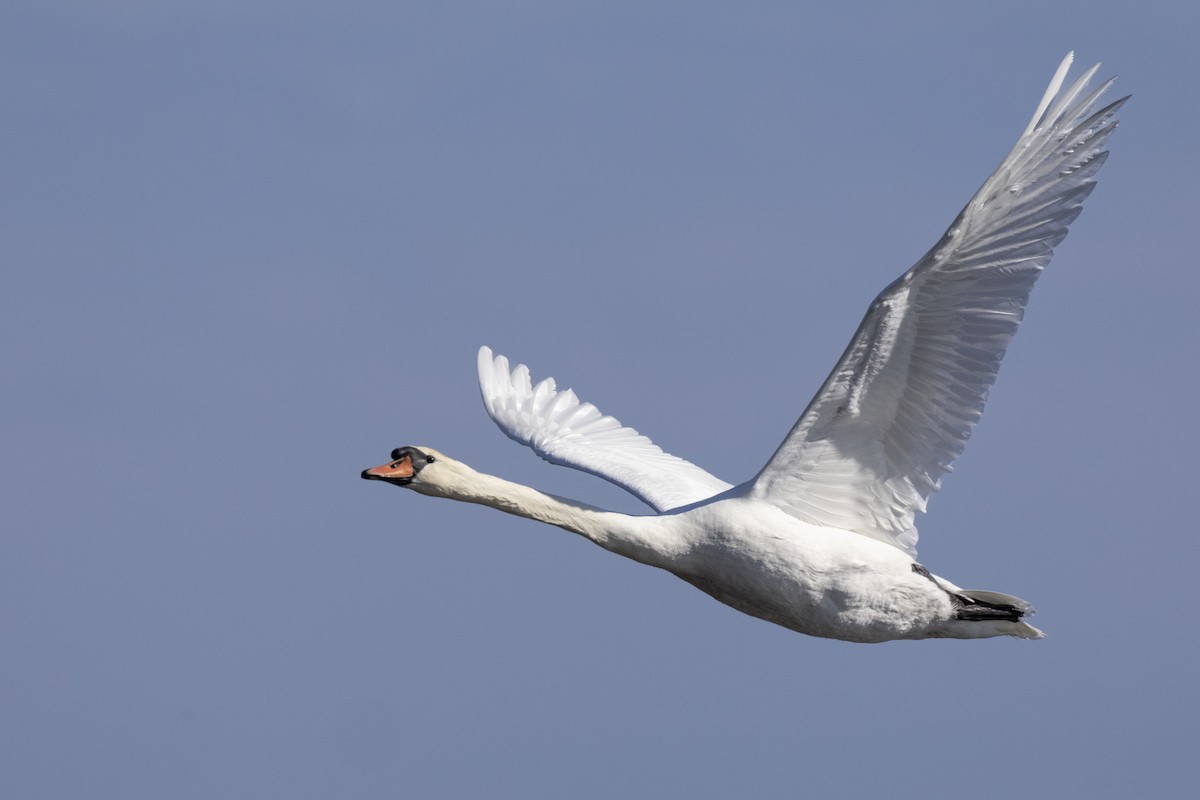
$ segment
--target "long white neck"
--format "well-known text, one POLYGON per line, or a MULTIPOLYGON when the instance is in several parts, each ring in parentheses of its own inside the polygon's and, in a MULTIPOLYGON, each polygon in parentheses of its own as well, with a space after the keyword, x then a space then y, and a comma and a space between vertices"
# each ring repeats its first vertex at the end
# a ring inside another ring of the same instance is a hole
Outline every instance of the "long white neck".
POLYGON ((529 487, 476 471, 456 461, 452 480, 440 479, 437 485, 414 485, 410 486, 421 493, 489 506, 511 514, 537 520, 578 534, 609 550, 640 562, 667 568, 678 558, 682 544, 659 516, 636 516, 603 510, 580 502, 543 493, 529 487))

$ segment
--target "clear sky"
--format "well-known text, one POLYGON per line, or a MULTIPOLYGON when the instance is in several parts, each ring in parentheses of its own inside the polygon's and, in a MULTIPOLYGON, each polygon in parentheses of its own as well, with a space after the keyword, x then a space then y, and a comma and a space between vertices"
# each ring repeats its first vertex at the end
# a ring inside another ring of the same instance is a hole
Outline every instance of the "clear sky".
POLYGON ((744 797, 1183 797, 1199 783, 1197 686, 1196 355, 1199 8, 1195 3, 554 3, 15 2, 0 10, 0 342, 0 494, 0 795, 13 798, 744 797), (731 482, 745 480, 765 462, 833 364, 873 296, 930 247, 1022 130, 1062 55, 1073 49, 1132 94, 1098 187, 1038 287, 974 439, 921 522, 921 562, 962 585, 1014 593, 1035 603, 1047 640, 936 641, 859 645, 808 638, 739 614, 666 574, 620 559, 555 528, 358 480, 399 444, 427 444, 491 473, 596 504, 636 512, 639 503, 597 479, 545 464, 504 437, 484 415, 474 379, 475 349, 488 343, 731 482))

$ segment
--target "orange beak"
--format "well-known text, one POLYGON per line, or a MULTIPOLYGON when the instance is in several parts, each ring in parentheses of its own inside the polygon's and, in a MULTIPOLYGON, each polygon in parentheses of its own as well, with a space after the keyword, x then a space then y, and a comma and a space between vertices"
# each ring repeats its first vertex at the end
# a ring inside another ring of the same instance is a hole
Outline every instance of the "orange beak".
POLYGON ((410 482, 415 473, 410 454, 407 454, 395 461, 365 470, 360 474, 363 479, 381 480, 401 485, 405 485, 410 482))

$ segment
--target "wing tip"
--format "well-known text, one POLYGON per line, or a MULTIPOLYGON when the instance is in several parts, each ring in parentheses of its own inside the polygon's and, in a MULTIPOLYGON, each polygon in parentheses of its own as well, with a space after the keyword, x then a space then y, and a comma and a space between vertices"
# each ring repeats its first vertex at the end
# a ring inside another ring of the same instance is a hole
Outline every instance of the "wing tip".
POLYGON ((477 369, 479 380, 481 387, 488 385, 492 382, 492 377, 494 370, 494 362, 493 351, 486 344, 479 348, 477 355, 477 369))
POLYGON ((1023 134, 1027 135, 1036 129, 1043 116, 1053 100, 1059 92, 1075 57, 1074 51, 1069 51, 1060 63, 1056 70, 1023 134))
MULTIPOLYGON (((1083 88, 1090 84, 1101 66, 1100 61, 1088 69, 1064 92, 1062 90, 1075 57, 1074 51, 1070 51, 1061 61, 1043 95, 1029 123, 1021 136, 1027 136, 1036 131, 1044 124, 1059 118, 1068 110, 1068 106, 1082 93, 1083 88), (1059 103, 1055 106, 1055 100, 1061 96, 1059 103)), ((1117 79, 1113 76, 1105 81, 1097 91, 1092 95, 1091 100, 1104 93, 1117 79)))
POLYGON ((497 405, 507 397, 515 394, 514 375, 510 370, 508 359, 502 355, 495 354, 488 345, 480 346, 477 356, 477 366, 478 382, 485 408, 492 419, 497 422, 497 405))

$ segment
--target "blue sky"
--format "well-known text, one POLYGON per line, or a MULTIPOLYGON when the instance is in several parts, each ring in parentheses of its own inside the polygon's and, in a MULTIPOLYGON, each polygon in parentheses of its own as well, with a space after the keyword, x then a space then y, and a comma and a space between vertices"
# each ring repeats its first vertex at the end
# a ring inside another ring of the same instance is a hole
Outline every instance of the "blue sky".
POLYGON ((1198 783, 1194 489, 1197 181, 1195 4, 908 3, 812 8, 790 3, 12 3, 0 12, 0 166, 4 276, 0 291, 3 531, 0 568, 0 795, 27 798, 830 796, 1183 796, 1198 783), (541 463, 491 426, 477 397, 473 356, 481 343, 524 363, 723 478, 738 483, 762 466, 825 376, 873 296, 931 246, 1022 130, 1060 58, 1070 49, 1133 94, 1097 189, 1038 287, 975 437, 921 522, 921 562, 961 584, 1014 593, 1035 603, 1046 641, 920 642, 865 646, 807 638, 738 614, 668 575, 622 560, 554 528, 358 480, 399 444, 428 444, 488 472, 592 503, 635 512, 640 504, 599 480, 541 463))

